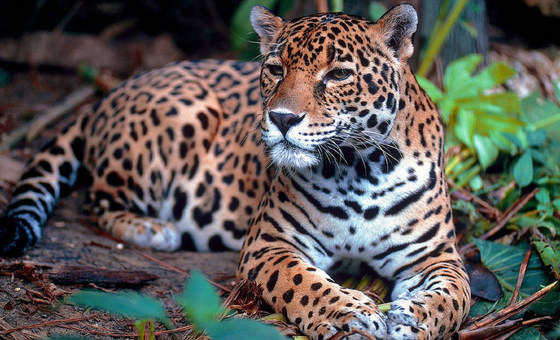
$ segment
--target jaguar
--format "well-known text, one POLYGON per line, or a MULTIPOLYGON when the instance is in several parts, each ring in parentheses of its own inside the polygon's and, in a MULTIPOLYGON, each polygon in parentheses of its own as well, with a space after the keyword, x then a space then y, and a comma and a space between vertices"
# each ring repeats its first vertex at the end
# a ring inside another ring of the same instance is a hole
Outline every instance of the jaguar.
POLYGON ((418 84, 408 64, 418 20, 413 6, 402 4, 391 9, 376 22, 340 13, 317 14, 287 21, 261 6, 252 8, 250 19, 260 41, 262 63, 212 60, 186 61, 136 75, 120 85, 34 156, 23 173, 0 224, 0 255, 17 257, 40 240, 41 231, 60 196, 74 187, 81 167, 90 174, 91 180, 86 203, 101 228, 132 244, 164 251, 183 249, 203 251, 240 250, 237 278, 255 281, 262 288, 263 299, 312 339, 327 339, 341 332, 349 339, 446 339, 459 329, 470 308, 469 280, 458 251, 443 163, 444 130, 438 110, 418 84), (393 282, 391 310, 384 314, 367 294, 338 285, 330 275, 341 272, 357 273, 367 269, 393 282))

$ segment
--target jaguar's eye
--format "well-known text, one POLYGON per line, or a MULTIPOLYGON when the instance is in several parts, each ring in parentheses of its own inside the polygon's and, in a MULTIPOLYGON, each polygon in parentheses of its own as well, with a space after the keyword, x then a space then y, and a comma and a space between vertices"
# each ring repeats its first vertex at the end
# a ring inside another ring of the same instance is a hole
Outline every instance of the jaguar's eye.
POLYGON ((339 68, 335 68, 327 73, 326 76, 326 80, 330 80, 341 81, 347 79, 353 72, 353 71, 349 69, 339 68))
POLYGON ((271 75, 276 76, 280 77, 283 76, 283 68, 281 65, 273 64, 267 64, 266 67, 268 70, 271 75))

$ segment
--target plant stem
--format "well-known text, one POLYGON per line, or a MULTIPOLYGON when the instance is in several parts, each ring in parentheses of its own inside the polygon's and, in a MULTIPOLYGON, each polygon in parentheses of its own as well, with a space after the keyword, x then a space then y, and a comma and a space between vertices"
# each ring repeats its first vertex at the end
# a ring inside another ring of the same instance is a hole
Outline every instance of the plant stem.
POLYGON ((560 123, 560 114, 558 114, 546 118, 532 125, 532 127, 536 130, 537 130, 548 127, 551 125, 558 123, 560 123))
POLYGON ((441 31, 435 34, 434 39, 430 41, 430 44, 427 49, 425 56, 421 63, 417 74, 425 77, 427 73, 430 69, 436 56, 439 52, 449 33, 451 29, 459 17, 463 9, 469 0, 459 0, 449 14, 442 26, 441 31))

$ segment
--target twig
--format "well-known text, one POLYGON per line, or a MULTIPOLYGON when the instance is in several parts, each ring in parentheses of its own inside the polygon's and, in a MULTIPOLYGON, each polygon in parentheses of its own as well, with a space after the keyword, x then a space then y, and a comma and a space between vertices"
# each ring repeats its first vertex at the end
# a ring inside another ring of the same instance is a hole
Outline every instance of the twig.
POLYGON ((519 211, 521 209, 538 193, 539 189, 537 188, 531 192, 518 200, 503 213, 499 218, 499 222, 493 227, 479 238, 484 240, 492 236, 504 227, 510 219, 516 215, 519 211))
POLYGON ((164 262, 144 253, 140 252, 137 253, 149 260, 154 262, 167 269, 171 271, 175 272, 184 276, 189 276, 188 272, 181 269, 172 265, 170 265, 164 262))
MULTIPOLYGON (((13 331, 15 332, 10 333, 10 336, 15 340, 27 340, 30 338, 21 332, 13 331)), ((4 330, 11 329, 14 327, 4 320, 0 319, 0 330, 4 330)), ((39 336, 38 336, 35 338, 39 338, 39 336)))
POLYGON ((521 328, 546 321, 556 319, 555 317, 549 316, 545 316, 523 321, 525 320, 520 319, 516 320, 507 320, 502 324, 494 326, 491 326, 473 330, 467 330, 467 329, 459 331, 459 340, 475 340, 486 339, 484 340, 493 339, 498 340, 496 336, 504 336, 503 339, 507 339, 506 336, 510 336, 521 328))
POLYGON ((544 297, 547 293, 551 291, 558 282, 556 281, 536 292, 530 296, 511 305, 505 308, 500 311, 486 317, 479 322, 475 322, 470 326, 465 329, 468 331, 475 330, 489 325, 492 326, 496 325, 505 320, 511 316, 516 314, 528 307, 535 302, 539 300, 544 297))
POLYGON ((49 109, 43 114, 39 116, 32 121, 16 129, 6 136, 0 145, 0 150, 4 150, 8 149, 25 137, 27 141, 34 140, 45 127, 63 115, 71 110, 76 106, 95 93, 95 89, 90 86, 86 86, 79 89, 72 93, 61 103, 49 109))
POLYGON ((510 301, 510 306, 514 304, 517 300, 523 281, 526 271, 530 257, 532 252, 532 248, 530 246, 526 253, 523 261, 520 267, 520 268, 516 285, 513 295, 510 301))
MULTIPOLYGON (((483 240, 487 239, 495 234, 503 228, 511 218, 513 218, 536 194, 540 190, 537 188, 533 190, 533 191, 521 198, 512 205, 503 213, 499 216, 498 221, 492 228, 478 238, 479 239, 483 240)), ((460 247, 459 252, 463 254, 470 250, 474 247, 474 243, 470 243, 460 247)))
POLYGON ((113 333, 103 332, 92 330, 85 329, 76 327, 70 325, 62 324, 58 326, 60 327, 75 330, 77 331, 86 333, 100 336, 115 337, 121 337, 138 338, 139 334, 137 333, 113 333))
MULTIPOLYGON (((138 252, 140 255, 172 271, 180 274, 185 276, 189 276, 189 273, 179 268, 168 264, 151 256, 141 252, 138 252)), ((231 292, 231 289, 212 281, 208 279, 206 280, 217 288, 227 293, 231 292)))
POLYGON ((448 185, 458 191, 462 194, 466 196, 470 200, 485 208, 489 213, 491 215, 495 218, 497 218, 502 214, 501 211, 485 201, 474 195, 469 191, 457 185, 453 180, 449 179, 448 180, 448 185))
POLYGON ((74 108, 88 98, 95 94, 95 89, 91 86, 85 86, 75 91, 66 97, 63 102, 49 109, 43 114, 41 114, 38 118, 34 119, 26 135, 26 140, 30 141, 35 139, 45 127, 74 108))
POLYGON ((61 326, 61 324, 66 323, 70 323, 93 319, 92 318, 94 317, 91 315, 87 317, 68 319, 67 319, 47 321, 42 323, 22 326, 0 331, 0 335, 4 335, 9 334, 13 332, 17 332, 23 330, 48 326, 52 326, 57 325, 61 326))

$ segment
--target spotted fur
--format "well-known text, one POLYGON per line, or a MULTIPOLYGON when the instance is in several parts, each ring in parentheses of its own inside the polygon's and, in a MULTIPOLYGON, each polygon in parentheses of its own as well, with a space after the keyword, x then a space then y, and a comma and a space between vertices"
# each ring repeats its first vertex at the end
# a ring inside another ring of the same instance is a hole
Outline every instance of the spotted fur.
MULTIPOLYGON (((359 330, 381 339, 446 339, 456 332, 470 307, 469 282, 456 248, 450 204, 443 169, 443 133, 441 119, 434 105, 418 85, 406 62, 413 53, 412 39, 417 23, 416 11, 409 5, 398 6, 386 13, 377 23, 343 14, 322 14, 286 21, 257 5, 250 18, 261 40, 262 64, 210 60, 180 63, 133 77, 111 92, 90 113, 83 115, 30 162, 0 223, 0 254, 17 256, 40 239, 41 230, 61 193, 75 185, 78 168, 83 166, 93 178, 87 201, 102 228, 132 243, 162 250, 188 249, 207 250, 241 249, 237 278, 252 279, 263 287, 263 298, 313 339, 326 339, 340 331, 359 330), (366 267, 395 282, 390 311, 385 315, 364 293, 339 286, 327 273, 359 270, 366 267)), ((363 336, 354 332, 347 339, 359 339, 363 336)))

